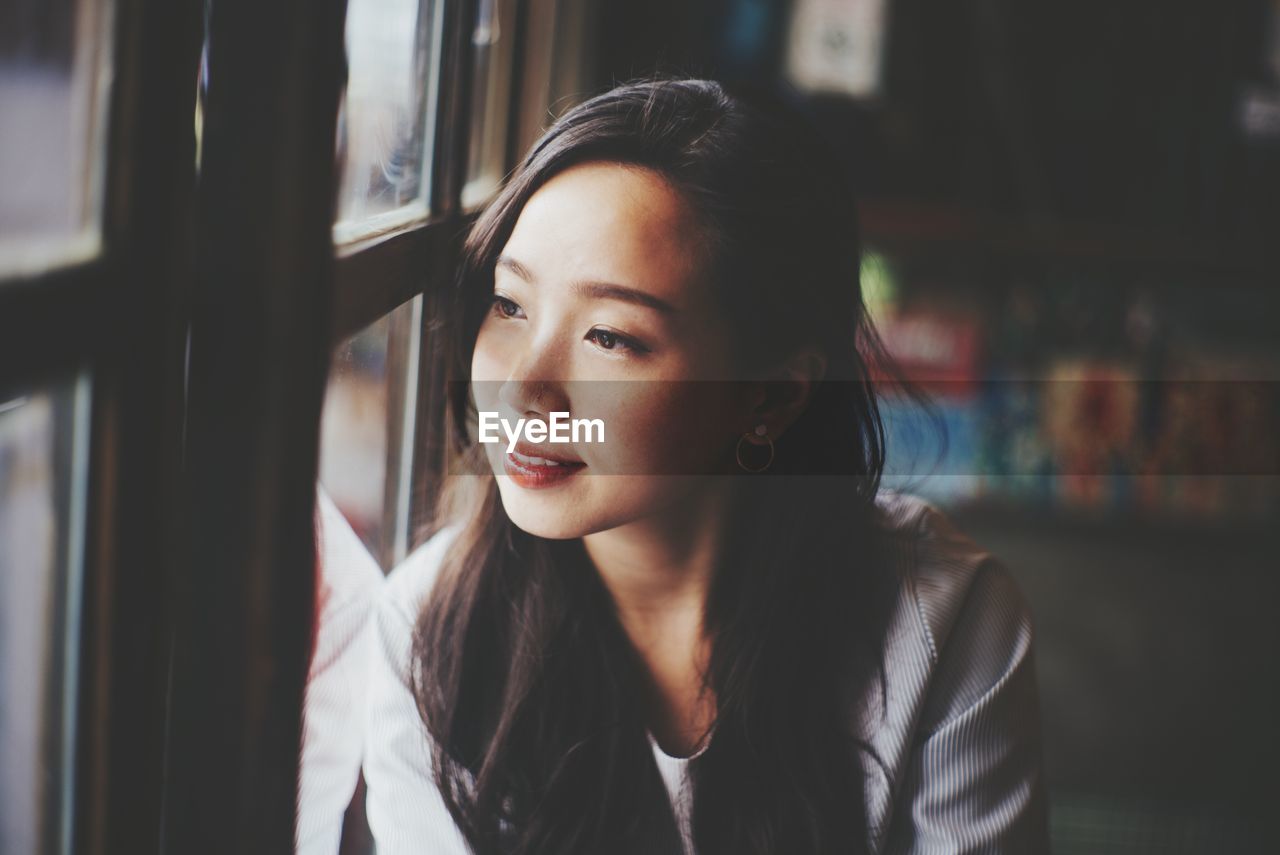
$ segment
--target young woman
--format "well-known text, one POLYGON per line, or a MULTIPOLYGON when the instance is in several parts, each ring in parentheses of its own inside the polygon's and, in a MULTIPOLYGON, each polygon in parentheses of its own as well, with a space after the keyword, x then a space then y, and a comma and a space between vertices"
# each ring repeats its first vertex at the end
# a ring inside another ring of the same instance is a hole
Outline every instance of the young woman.
POLYGON ((879 491, 885 445, 871 376, 878 349, 859 294, 855 210, 834 159, 796 117, 771 100, 698 80, 662 80, 622 86, 572 109, 545 134, 474 226, 466 246, 452 335, 451 396, 453 508, 443 529, 390 575, 378 607, 364 760, 368 814, 380 854, 851 853, 874 852, 1039 852, 1047 849, 1030 623, 1024 604, 1004 569, 924 501, 879 491), (551 421, 557 413, 601 422, 604 436, 559 443, 525 431, 513 442, 480 443, 481 421, 551 421))

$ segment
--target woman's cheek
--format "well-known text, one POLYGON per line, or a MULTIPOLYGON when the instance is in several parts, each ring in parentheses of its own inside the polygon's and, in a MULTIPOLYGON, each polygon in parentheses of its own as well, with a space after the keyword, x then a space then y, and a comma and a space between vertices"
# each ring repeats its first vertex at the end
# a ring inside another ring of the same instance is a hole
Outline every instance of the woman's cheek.
POLYGON ((486 320, 479 331, 473 351, 471 368, 472 380, 483 382, 505 379, 500 375, 500 367, 503 363, 499 338, 490 332, 490 321, 486 320))
POLYGON ((604 449, 609 457, 605 468, 609 473, 631 475, 647 475, 660 473, 670 450, 666 448, 662 419, 656 417, 653 410, 633 407, 614 412, 612 418, 606 421, 606 429, 613 427, 612 434, 607 436, 604 449))
POLYGON ((715 426, 708 422, 706 411, 700 412, 694 383, 658 382, 616 384, 616 388, 629 390, 626 400, 615 402, 605 417, 606 441, 600 452, 603 458, 597 471, 631 475, 690 475, 707 471, 707 458, 714 454, 715 441, 708 436, 718 436, 715 426))
POLYGON ((701 475, 718 472, 726 452, 736 439, 738 416, 731 385, 726 383, 683 381, 671 385, 672 394, 664 409, 665 427, 658 428, 664 440, 664 454, 667 460, 666 473, 679 475, 701 475))

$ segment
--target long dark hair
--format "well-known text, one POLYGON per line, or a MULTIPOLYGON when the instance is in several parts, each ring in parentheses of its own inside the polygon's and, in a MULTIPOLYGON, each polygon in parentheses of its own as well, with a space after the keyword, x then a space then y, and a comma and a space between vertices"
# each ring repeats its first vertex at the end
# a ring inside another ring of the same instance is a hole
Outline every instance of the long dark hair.
MULTIPOLYGON (((855 208, 839 162, 804 120, 777 98, 708 81, 657 79, 623 85, 569 110, 540 139, 475 224, 466 243, 450 325, 450 378, 466 381, 478 328, 491 299, 495 262, 527 200, 550 178, 577 163, 603 161, 651 168, 681 193, 698 217, 708 251, 704 267, 736 329, 739 362, 747 372, 775 362, 802 347, 817 347, 828 366, 804 413, 776 443, 776 457, 767 474, 735 479, 730 543, 710 592, 704 624, 714 639, 706 681, 716 701, 715 735, 691 764, 694 844, 703 855, 862 852, 868 847, 863 785, 872 757, 857 727, 864 690, 881 669, 883 632, 892 575, 881 556, 874 501, 884 463, 884 435, 872 382, 872 367, 882 354, 861 298, 855 208)), ((450 503, 457 532, 417 626, 413 689, 434 750, 434 774, 449 810, 475 852, 553 855, 680 851, 672 814, 645 732, 642 667, 619 622, 613 602, 578 541, 549 541, 521 531, 505 515, 492 476, 453 477, 466 501, 450 503)), ((452 454, 475 457, 467 425, 475 417, 463 381, 449 393, 452 454)))

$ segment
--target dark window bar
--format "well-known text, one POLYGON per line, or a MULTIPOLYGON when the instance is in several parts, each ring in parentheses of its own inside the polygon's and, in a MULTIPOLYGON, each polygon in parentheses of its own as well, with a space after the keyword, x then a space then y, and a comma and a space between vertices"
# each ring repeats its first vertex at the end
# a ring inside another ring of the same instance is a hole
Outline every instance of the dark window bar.
POLYGON ((344 1, 270 0, 254 4, 212 3, 209 21, 209 71, 202 150, 198 262, 193 296, 185 479, 189 528, 172 673, 171 752, 166 789, 163 850, 184 853, 278 853, 292 850, 302 700, 307 668, 315 586, 314 495, 320 415, 330 348, 333 277, 332 224, 337 110, 344 78, 344 1))

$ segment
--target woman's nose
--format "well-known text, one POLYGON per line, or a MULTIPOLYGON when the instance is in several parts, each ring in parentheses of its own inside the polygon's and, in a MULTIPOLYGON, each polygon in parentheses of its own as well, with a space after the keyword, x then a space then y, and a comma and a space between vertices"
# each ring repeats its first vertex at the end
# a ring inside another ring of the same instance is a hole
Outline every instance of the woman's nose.
POLYGON ((554 346, 532 344, 522 353, 505 381, 501 385, 498 395, 499 401, 519 415, 532 415, 545 416, 554 411, 569 411, 564 392, 565 357, 554 346))

